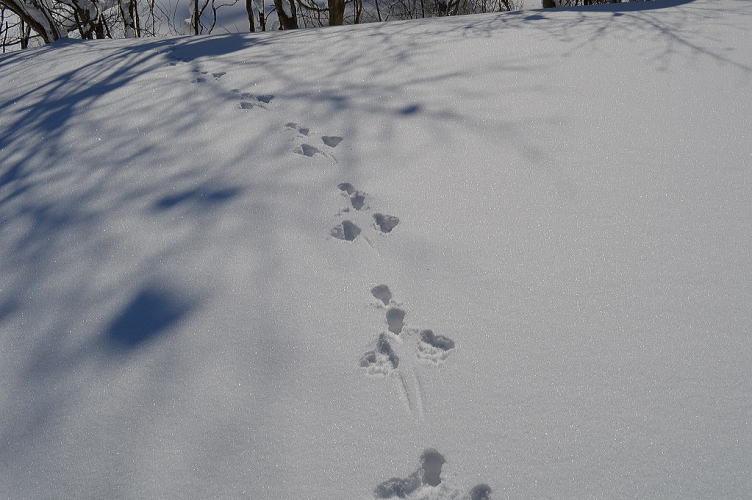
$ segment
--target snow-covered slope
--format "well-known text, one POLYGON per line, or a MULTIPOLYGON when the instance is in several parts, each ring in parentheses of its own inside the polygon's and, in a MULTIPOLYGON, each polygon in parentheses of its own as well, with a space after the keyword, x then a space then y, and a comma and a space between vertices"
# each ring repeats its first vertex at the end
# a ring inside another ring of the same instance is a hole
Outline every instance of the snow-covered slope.
POLYGON ((501 14, 292 32, 140 41, 70 42, 0 57, 0 496, 10 498, 143 498, 366 499, 389 477, 420 483, 419 456, 432 447, 445 458, 439 486, 422 485, 410 498, 467 498, 472 487, 486 482, 496 498, 742 498, 752 492, 752 256, 752 2, 724 0, 501 14))

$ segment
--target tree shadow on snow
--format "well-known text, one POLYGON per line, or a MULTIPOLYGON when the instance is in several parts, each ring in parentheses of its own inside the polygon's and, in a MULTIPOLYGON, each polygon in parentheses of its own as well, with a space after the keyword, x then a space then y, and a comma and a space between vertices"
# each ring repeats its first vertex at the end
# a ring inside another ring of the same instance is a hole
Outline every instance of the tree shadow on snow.
MULTIPOLYGON (((541 9, 534 11, 521 11, 499 14, 496 19, 467 24, 465 28, 471 36, 499 29, 516 29, 533 27, 547 38, 569 43, 576 39, 582 41, 564 55, 586 50, 600 51, 602 42, 609 38, 621 37, 625 40, 645 38, 660 41, 661 51, 645 54, 660 69, 668 69, 674 58, 685 59, 689 56, 708 57, 723 65, 729 65, 747 72, 752 72, 752 68, 746 63, 730 57, 724 50, 710 48, 716 40, 703 38, 700 33, 703 23, 718 22, 718 10, 694 3, 694 0, 658 0, 628 2, 548 9, 541 9)), ((731 31, 745 30, 750 18, 749 9, 738 8, 734 10, 739 22, 726 27, 731 31)))
POLYGON ((544 12, 567 11, 592 12, 632 12, 656 10, 670 8, 693 2, 695 0, 658 0, 654 1, 623 1, 620 3, 596 4, 592 5, 582 5, 574 7, 560 7, 553 9, 545 9, 544 12))
POLYGON ((211 208, 212 206, 225 203, 236 197, 242 193, 242 189, 235 187, 221 187, 201 186, 177 193, 168 195, 156 200, 152 207, 156 210, 168 210, 180 205, 190 205, 196 208, 204 209, 211 208))
POLYGON ((106 343, 109 350, 115 352, 130 351, 146 345, 161 336, 173 331, 175 326, 185 319, 192 308, 191 301, 181 297, 175 292, 165 289, 147 285, 136 294, 112 321, 103 334, 106 343))
MULTIPOLYGON (((17 406, 0 414, 13 420, 0 434, 0 464, 11 463, 20 470, 33 462, 33 454, 25 456, 36 435, 60 414, 76 415, 98 379, 84 368, 117 380, 120 370, 140 355, 152 355, 161 346, 187 339, 179 334, 194 319, 199 303, 212 298, 212 288, 201 281, 229 257, 220 247, 226 245, 265 264, 238 293, 252 297, 266 297, 287 270, 280 255, 289 242, 274 216, 283 205, 285 221, 299 234, 318 239, 308 208, 335 190, 338 183, 355 179, 368 160, 357 147, 337 149, 339 162, 326 170, 319 181, 303 180, 289 163, 290 149, 267 150, 269 165, 258 165, 257 154, 286 121, 303 118, 280 115, 279 124, 231 131, 234 149, 219 159, 201 156, 214 145, 202 134, 202 118, 231 93, 223 83, 207 78, 202 91, 173 89, 164 77, 172 62, 185 72, 210 70, 210 62, 247 70, 249 85, 271 85, 276 100, 305 111, 305 126, 335 125, 321 133, 342 133, 350 145, 390 147, 410 126, 429 137, 433 143, 459 149, 457 131, 505 140, 521 155, 544 155, 525 136, 522 125, 502 116, 481 120, 460 104, 420 93, 435 83, 475 104, 507 97, 505 87, 524 71, 545 74, 548 62, 501 51, 490 70, 499 80, 499 88, 476 88, 472 76, 444 64, 424 73, 409 70, 436 51, 436 44, 524 31, 532 44, 543 40, 567 43, 570 51, 601 50, 608 37, 649 38, 660 41, 658 53, 643 54, 660 69, 699 56, 749 72, 750 68, 726 53, 701 46, 697 25, 715 20, 716 11, 677 1, 473 16, 260 35, 231 35, 154 40, 135 46, 127 42, 69 42, 0 58, 0 74, 24 84, 5 90, 0 105, 0 326, 23 325, 21 332, 8 328, 0 338, 29 358, 7 394, 17 406), (24 77, 35 59, 76 55, 75 62, 51 76, 28 82, 24 77), (233 239, 218 221, 220 209, 244 203, 240 218, 252 237, 233 239), (185 263, 206 262, 205 274, 194 278, 195 289, 159 283, 154 277, 197 272, 185 263), (158 134, 164 129, 193 139, 190 152, 170 145, 158 134), (136 94, 117 93, 134 81, 161 98, 152 102, 136 94), (147 115, 153 119, 144 133, 119 118, 127 112, 130 118, 147 115), (76 122, 80 114, 93 110, 111 119, 92 124, 76 122), (117 260, 144 241, 152 242, 124 267, 117 260), (75 144, 84 142, 73 165, 59 162, 75 144), (314 42, 322 44, 311 70, 309 49, 314 42), (158 115, 149 107, 174 100, 181 106, 164 105, 158 115), (662 8, 679 8, 674 16, 662 16, 662 8), (104 363, 90 362, 94 352, 104 356, 104 363), (165 228, 176 232, 162 239, 165 228), (141 239, 130 240, 137 228, 141 239)), ((290 376, 294 355, 285 340, 271 334, 283 319, 261 307, 256 330, 266 332, 253 346, 260 386, 277 387, 290 376)), ((192 373, 179 359, 155 376, 142 378, 154 385, 142 397, 151 401, 174 398, 165 373, 192 373)), ((523 89, 536 99, 549 90, 543 77, 540 88, 523 89)), ((741 8, 738 22, 728 29, 746 29, 749 22, 741 8)), ((382 168, 406 169, 421 155, 419 149, 406 163, 382 168)), ((220 429, 207 428, 207 437, 222 436, 220 429)))

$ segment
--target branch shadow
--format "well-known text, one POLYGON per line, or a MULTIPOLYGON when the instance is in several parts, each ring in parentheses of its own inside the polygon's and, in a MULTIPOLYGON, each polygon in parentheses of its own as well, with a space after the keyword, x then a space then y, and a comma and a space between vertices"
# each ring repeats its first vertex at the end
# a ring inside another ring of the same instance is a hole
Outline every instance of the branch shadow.
POLYGON ((193 307, 190 301, 180 297, 175 292, 151 285, 147 285, 138 292, 112 321, 103 334, 106 345, 108 351, 118 353, 131 351, 155 340, 159 337, 171 332, 179 322, 185 320, 193 307))

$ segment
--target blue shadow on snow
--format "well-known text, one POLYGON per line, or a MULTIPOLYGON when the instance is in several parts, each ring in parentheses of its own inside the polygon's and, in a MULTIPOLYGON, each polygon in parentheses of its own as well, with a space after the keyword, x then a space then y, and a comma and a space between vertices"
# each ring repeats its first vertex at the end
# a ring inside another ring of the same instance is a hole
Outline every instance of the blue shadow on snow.
POLYGON ((113 320, 105 332, 105 340, 112 349, 118 351, 127 351, 141 346, 168 332, 188 314, 192 307, 190 302, 167 290, 147 286, 137 293, 123 309, 113 320))
POLYGON ((213 189, 208 189, 200 187, 163 197, 154 203, 154 208, 160 210, 167 210, 179 205, 187 203, 192 204, 199 205, 204 207, 221 204, 228 201, 241 193, 241 189, 233 187, 229 187, 213 189))

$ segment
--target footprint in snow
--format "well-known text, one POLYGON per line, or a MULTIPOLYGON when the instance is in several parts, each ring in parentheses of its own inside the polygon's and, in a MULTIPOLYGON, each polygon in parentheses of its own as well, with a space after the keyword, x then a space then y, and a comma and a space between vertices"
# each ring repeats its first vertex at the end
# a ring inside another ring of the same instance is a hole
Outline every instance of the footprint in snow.
POLYGON ((338 184, 338 189, 344 193, 349 199, 352 206, 355 210, 362 210, 365 206, 365 193, 360 191, 356 190, 354 186, 347 182, 338 184))
POLYGON ((193 68, 191 71, 197 75, 192 81, 192 83, 202 83, 206 81, 205 75, 209 75, 207 71, 201 71, 201 70, 197 68, 193 68))
POLYGON ((310 129, 306 127, 304 127, 294 122, 288 122, 285 126, 286 128, 291 129, 296 131, 300 134, 304 136, 308 136, 310 129))
POLYGON ((349 220, 345 220, 340 224, 331 229, 330 233, 333 237, 341 240, 352 241, 356 239, 361 232, 360 228, 349 220))
MULTIPOLYGON (((350 204, 355 211, 364 211, 370 208, 366 203, 366 193, 356 189, 352 183, 348 182, 342 182, 336 186, 346 198, 347 197, 350 204)), ((382 234, 387 234, 393 231, 396 226, 401 222, 398 217, 381 213, 375 213, 372 215, 373 221, 373 227, 382 234)), ((311 149, 311 155, 319 153, 327 155, 314 147, 315 151, 311 149)), ((340 210, 339 215, 350 211, 349 207, 340 210)), ((302 149, 295 151, 300 154, 304 154, 302 149)), ((309 145, 302 145, 301 148, 304 146, 313 147, 309 145)))
MULTIPOLYGON (((370 294, 379 301, 379 309, 384 305, 387 330, 379 334, 376 349, 366 352, 360 359, 360 366, 366 369, 368 375, 396 375, 389 378, 396 382, 398 395, 405 405, 408 412, 419 422, 424 420, 424 399, 419 367, 422 362, 429 362, 437 365, 444 361, 455 348, 455 344, 453 340, 427 329, 421 330, 405 326, 406 311, 393 301, 393 293, 387 285, 381 284, 371 287, 370 294), (417 343, 405 342, 417 335, 417 343), (399 366, 399 355, 405 363, 399 366), (415 358, 409 354, 415 348, 415 358)), ((391 498, 387 494, 401 498, 429 498, 437 500, 444 498, 458 499, 458 495, 446 497, 442 495, 425 497, 423 493, 416 497, 408 496, 413 490, 404 487, 410 484, 419 486, 423 483, 417 482, 412 475, 409 479, 394 478, 381 484, 377 490, 382 495, 377 498, 391 498)), ((481 494, 484 490, 477 489, 477 500, 489 500, 481 494)), ((468 500, 466 495, 462 500, 468 500)))
MULTIPOLYGON (((377 486, 374 491, 375 498, 380 499, 398 498, 443 500, 456 499, 460 498, 460 492, 444 484, 441 477, 443 465, 447 462, 444 456, 435 449, 429 447, 420 455, 420 466, 412 473, 405 478, 395 477, 388 479, 377 486)), ((479 484, 471 489, 469 495, 470 500, 490 500, 491 488, 485 484, 479 484)))
POLYGON ((355 187, 350 183, 348 182, 344 182, 339 184, 337 186, 339 190, 344 192, 349 195, 355 192, 355 187))
POLYGON ((375 213, 373 216, 375 227, 379 229, 383 233, 389 233, 398 225, 400 221, 398 217, 379 213, 375 213))
MULTIPOLYGON (((171 61, 166 64, 169 66, 176 66, 179 64, 184 64, 190 62, 190 59, 186 58, 181 58, 179 57, 175 58, 173 57, 171 61)), ((198 71, 196 70, 194 69, 194 71, 198 71)))
POLYGON ((487 484, 480 484, 473 487, 470 492, 470 500, 491 500, 490 494, 492 490, 487 484))
POLYGON ((392 307, 386 310, 386 321, 388 326, 388 330, 397 336, 401 333, 404 326, 404 321, 406 313, 403 309, 396 307, 392 307))
POLYGON ((362 368, 365 368, 370 375, 386 375, 399 366, 399 359, 392 348, 386 334, 382 334, 378 337, 375 349, 367 352, 362 356, 359 363, 362 368))
POLYGON ((322 151, 315 147, 311 145, 304 143, 294 149, 293 152, 307 157, 312 157, 318 154, 325 155, 322 151))
MULTIPOLYGON (((310 132, 310 128, 301 125, 295 122, 289 122, 285 124, 286 128, 294 130, 304 136, 308 136, 310 132)), ((322 136, 321 139, 324 144, 329 147, 334 148, 338 146, 344 138, 337 136, 322 136)), ((273 96, 256 96, 260 101, 262 97, 274 98, 273 96)))
POLYGON ((371 289, 371 293, 374 297, 380 301, 386 306, 390 304, 392 297, 392 293, 387 285, 377 285, 371 289))
POLYGON ((432 330, 427 329, 420 332, 417 347, 417 357, 422 360, 432 362, 437 364, 446 359, 455 347, 454 341, 447 337, 440 335, 435 335, 432 330))
POLYGON ((416 348, 416 357, 420 360, 438 364, 446 359, 455 348, 455 343, 451 338, 441 335, 436 335, 431 329, 414 330, 405 328, 405 318, 407 314, 405 310, 394 305, 392 293, 388 286, 382 284, 374 287, 370 290, 373 297, 380 301, 386 308, 385 319, 388 327, 388 331, 395 335, 402 336, 404 330, 408 336, 418 332, 418 338, 416 348))
POLYGON ((420 488, 426 486, 435 487, 440 485, 442 481, 441 476, 442 467, 446 460, 436 449, 429 448, 422 453, 420 459, 420 467, 411 474, 405 478, 394 477, 378 485, 374 491, 376 498, 382 499, 393 498, 408 498, 420 488))
POLYGON ((267 94, 268 95, 257 95, 249 93, 242 93, 240 97, 243 99, 254 99, 259 102, 266 104, 268 104, 273 100, 275 96, 267 94))
MULTIPOLYGON (((331 154, 324 151, 318 147, 308 143, 302 143, 293 150, 294 153, 300 154, 308 157, 312 157, 319 154, 328 158, 336 163, 336 158, 331 154)), ((310 128, 301 125, 295 122, 289 122, 285 124, 285 128, 292 130, 298 133, 298 138, 304 137, 308 137, 310 133, 310 128)), ((342 140, 342 138, 337 136, 322 136, 321 138, 324 145, 330 148, 336 147, 342 140)), ((267 102, 262 99, 269 97, 269 100, 275 96, 256 96, 256 99, 267 102)))
POLYGON ((337 136, 322 136, 321 139, 324 144, 329 147, 334 148, 338 146, 344 138, 337 136))
POLYGON ((227 72, 216 72, 212 73, 212 75, 215 80, 218 80, 222 78, 226 73, 227 72))
POLYGON ((257 107, 263 109, 267 109, 263 104, 268 104, 274 99, 274 95, 259 95, 245 92, 241 93, 238 89, 233 89, 232 92, 239 95, 240 99, 240 109, 251 109, 257 107))

